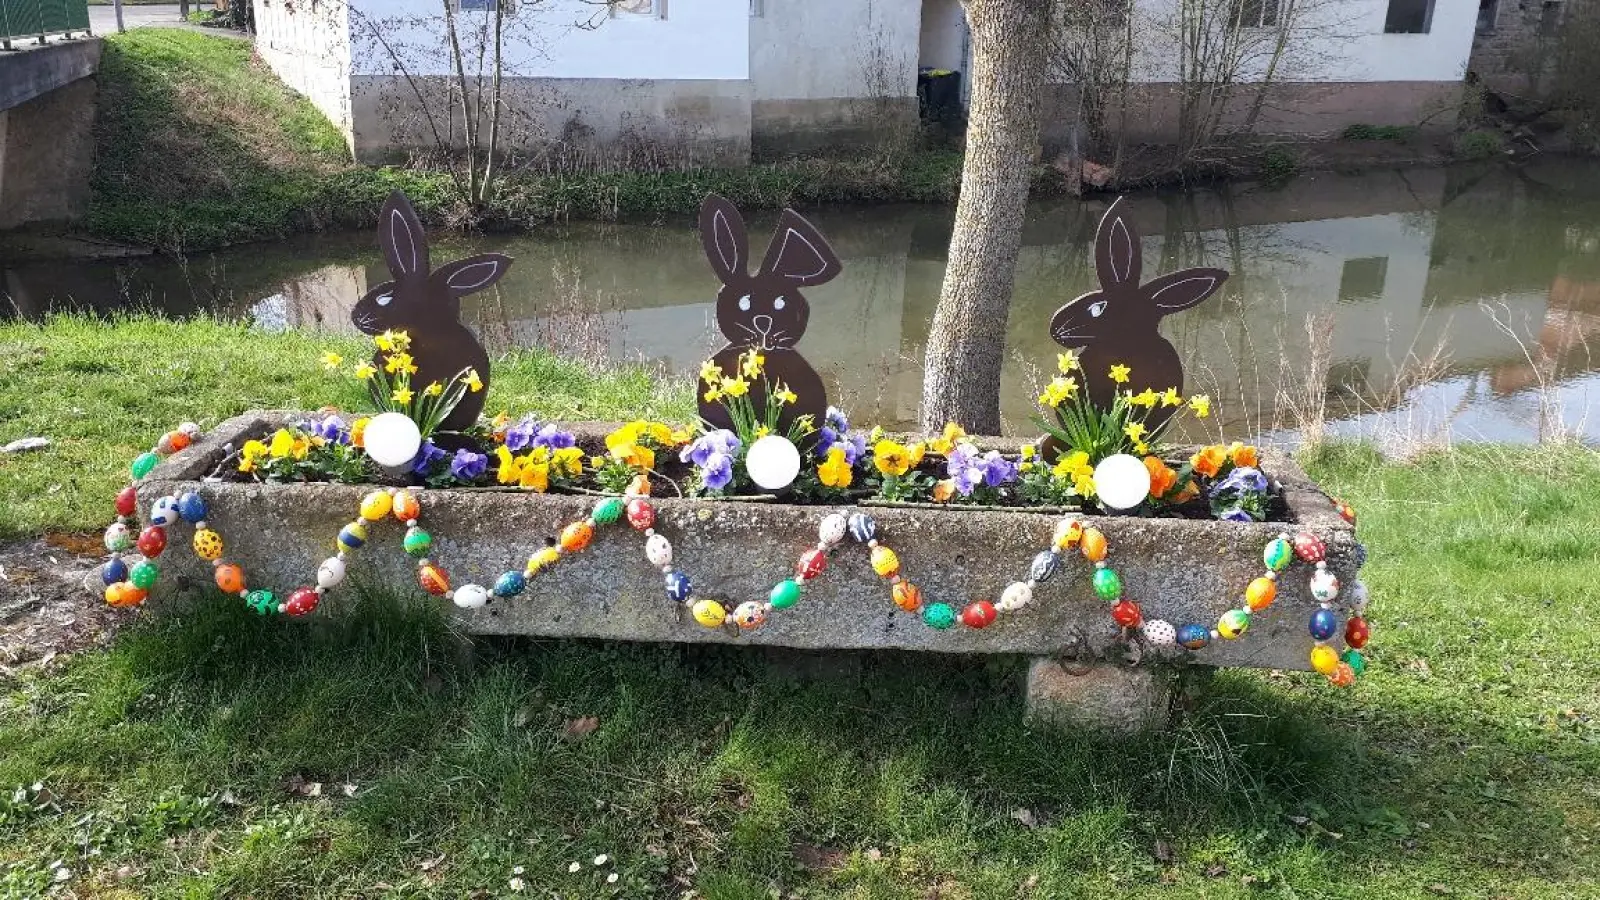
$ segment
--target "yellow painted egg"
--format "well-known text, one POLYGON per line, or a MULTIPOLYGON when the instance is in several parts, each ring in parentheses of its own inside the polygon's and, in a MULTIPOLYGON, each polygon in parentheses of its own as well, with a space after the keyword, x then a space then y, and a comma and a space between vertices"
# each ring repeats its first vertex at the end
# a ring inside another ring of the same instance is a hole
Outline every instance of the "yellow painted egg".
POLYGON ((213 561, 218 559, 223 555, 224 549, 223 539, 218 532, 208 529, 200 529, 195 532, 192 539, 192 544, 195 554, 201 559, 207 561, 213 561))
POLYGON ((529 576, 534 575, 559 560, 561 553, 556 547, 545 547, 531 555, 525 569, 525 574, 529 576))
POLYGON ((872 548, 871 555, 871 564, 875 572, 885 578, 891 577, 899 572, 899 561, 896 553, 887 547, 880 545, 872 548))
POLYGON ((1325 676, 1330 676, 1337 672, 1340 662, 1339 655, 1332 647, 1320 644, 1313 647, 1310 656, 1310 661, 1314 670, 1325 676))
POLYGON ((703 599, 695 602, 692 607, 692 613, 697 623, 708 628, 716 628, 721 626, 725 623, 727 616, 725 608, 715 600, 703 599))
POLYGON ((362 499, 359 509, 361 518, 374 522, 382 519, 390 513, 393 505, 391 495, 385 491, 375 491, 368 494, 362 499))

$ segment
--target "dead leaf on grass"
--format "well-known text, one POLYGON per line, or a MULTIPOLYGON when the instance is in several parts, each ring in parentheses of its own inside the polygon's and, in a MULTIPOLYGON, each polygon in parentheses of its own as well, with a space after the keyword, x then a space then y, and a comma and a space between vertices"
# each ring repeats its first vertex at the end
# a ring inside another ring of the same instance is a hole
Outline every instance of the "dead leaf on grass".
POLYGON ((1172 847, 1170 843, 1163 839, 1158 839, 1155 844, 1153 850, 1153 856, 1159 862, 1165 865, 1169 865, 1175 860, 1175 855, 1172 847))
POLYGON ((430 872, 443 863, 446 859, 446 855, 442 854, 431 859, 422 860, 419 864, 419 870, 423 872, 430 872))
POLYGON ((1036 828, 1039 824, 1038 819, 1032 810, 1025 808, 1017 808, 1011 814, 1012 818, 1027 828, 1036 828))
POLYGON ((569 739, 580 739, 586 737, 597 729, 600 723, 598 718, 594 716, 586 716, 567 720, 563 727, 562 737, 569 739))
POLYGON ((61 532, 47 532, 43 538, 44 542, 49 545, 61 548, 79 556, 95 556, 104 555, 101 539, 98 535, 61 532))
POLYGON ((1205 869, 1205 877, 1214 878, 1218 878, 1228 874, 1228 870, 1225 864, 1219 863, 1213 863, 1205 869))
POLYGON ((839 849, 798 842, 792 846, 792 852, 797 861, 806 868, 813 871, 826 872, 841 868, 848 854, 839 849))

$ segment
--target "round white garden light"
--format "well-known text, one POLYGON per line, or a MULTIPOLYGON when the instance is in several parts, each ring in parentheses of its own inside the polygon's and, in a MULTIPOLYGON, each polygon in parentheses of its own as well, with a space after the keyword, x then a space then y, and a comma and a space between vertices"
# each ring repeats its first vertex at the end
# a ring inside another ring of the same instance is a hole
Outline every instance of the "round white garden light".
POLYGON ((749 448, 745 462, 747 470, 752 480, 763 489, 774 491, 785 489, 792 484, 799 474, 801 463, 800 453, 794 443, 782 436, 768 435, 757 440, 749 448))
POLYGON ((386 412, 370 418, 364 433, 364 446, 369 457, 380 465, 387 467, 396 467, 408 464, 415 458, 421 446, 422 438, 417 424, 406 415, 395 412, 386 412))
POLYGON ((1136 508, 1145 500, 1151 488, 1151 475, 1140 458, 1127 454, 1115 454, 1104 459, 1095 468, 1093 475, 1096 492, 1100 500, 1107 508, 1121 510, 1136 508))

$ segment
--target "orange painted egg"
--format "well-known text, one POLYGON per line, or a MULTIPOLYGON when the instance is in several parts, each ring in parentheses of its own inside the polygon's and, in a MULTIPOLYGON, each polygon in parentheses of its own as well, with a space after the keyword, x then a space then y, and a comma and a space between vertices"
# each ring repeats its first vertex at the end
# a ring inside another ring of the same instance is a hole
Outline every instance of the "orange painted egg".
POLYGON ((1267 577, 1258 577, 1251 581, 1246 590, 1246 601, 1251 610, 1259 611, 1269 606, 1274 602, 1276 595, 1276 587, 1275 580, 1267 577))
POLYGON ((395 518, 403 523, 417 520, 420 516, 420 504, 416 496, 408 491, 399 491, 392 498, 391 509, 395 518))
POLYGON ((225 593, 236 594, 246 589, 246 580, 244 572, 240 566, 233 564, 225 564, 215 568, 214 576, 217 587, 225 593))
POLYGON ((438 596, 442 596, 450 590, 450 585, 446 571, 437 566, 430 564, 419 568, 418 576, 421 587, 429 593, 438 596))
POLYGON ((909 612, 916 612, 921 608, 922 600, 921 590, 909 581, 902 581, 895 584, 892 589, 892 597, 896 606, 902 610, 909 612))
POLYGON ((1081 549, 1085 558, 1092 562, 1098 562, 1105 559, 1108 551, 1108 545, 1104 534, 1094 527, 1084 528, 1081 541, 1081 549))
POLYGON ((560 545, 562 550, 569 553, 581 551, 589 545, 593 537, 594 531, 593 525, 589 521, 581 520, 567 525, 563 530, 560 537, 560 545))

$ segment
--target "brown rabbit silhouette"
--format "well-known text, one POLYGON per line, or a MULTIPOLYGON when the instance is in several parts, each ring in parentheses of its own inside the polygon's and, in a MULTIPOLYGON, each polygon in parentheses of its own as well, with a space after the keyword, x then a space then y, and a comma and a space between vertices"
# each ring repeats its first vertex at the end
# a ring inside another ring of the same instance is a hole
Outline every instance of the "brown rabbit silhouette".
MULTIPOLYGON (((809 414, 820 427, 827 407, 826 390, 820 377, 795 347, 808 325, 809 305, 799 288, 824 284, 840 274, 843 266, 820 232, 792 209, 784 209, 759 271, 753 276, 748 273, 749 247, 745 222, 735 205, 714 193, 706 198, 700 211, 699 228, 706 257, 723 285, 718 294, 716 311, 717 325, 729 342, 712 359, 730 378, 737 373, 741 354, 755 347, 765 358, 765 379, 774 386, 783 385, 797 396, 796 402, 785 407, 779 418, 778 433, 786 433, 797 418, 809 414)), ((703 384, 698 412, 712 428, 732 428, 731 420, 722 404, 705 400, 703 384)), ((750 388, 751 399, 759 416, 765 408, 765 390, 759 379, 750 388)))
MULTIPOLYGON (((1100 220, 1096 235, 1093 259, 1101 289, 1084 294, 1056 310, 1049 331, 1056 342, 1067 348, 1081 348, 1080 360, 1086 390, 1097 406, 1109 408, 1118 390, 1130 390, 1137 395, 1147 388, 1159 393, 1170 387, 1184 390, 1183 366, 1176 350, 1157 330, 1163 316, 1196 306, 1209 297, 1228 279, 1228 272, 1214 268, 1190 268, 1163 275, 1141 285, 1142 257, 1139 236, 1125 215, 1120 197, 1100 220), (1109 377, 1114 364, 1125 364, 1131 371, 1128 383, 1119 385, 1109 377)), ((1176 409, 1157 406, 1147 421, 1152 429, 1167 420, 1176 409)))
MULTIPOLYGON (((409 200, 398 190, 386 200, 379 217, 379 243, 393 279, 372 287, 355 305, 350 318, 364 334, 377 335, 387 330, 406 331, 411 339, 410 352, 418 371, 410 377, 415 391, 435 381, 446 384, 468 367, 476 369, 485 390, 465 393, 456 408, 439 425, 441 431, 458 431, 475 423, 482 411, 490 378, 489 357, 474 334, 459 322, 461 298, 492 285, 507 273, 513 259, 501 254, 481 254, 457 260, 431 270, 427 236, 409 200)), ((381 353, 374 356, 374 365, 382 366, 381 353)))

